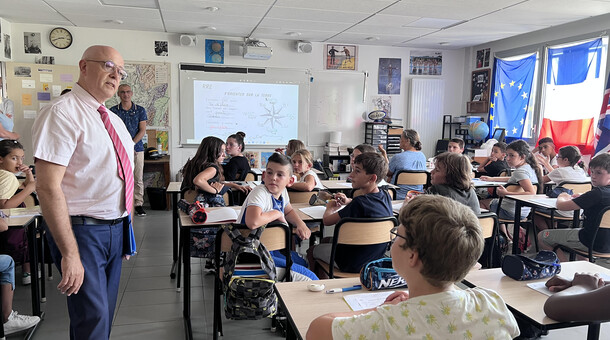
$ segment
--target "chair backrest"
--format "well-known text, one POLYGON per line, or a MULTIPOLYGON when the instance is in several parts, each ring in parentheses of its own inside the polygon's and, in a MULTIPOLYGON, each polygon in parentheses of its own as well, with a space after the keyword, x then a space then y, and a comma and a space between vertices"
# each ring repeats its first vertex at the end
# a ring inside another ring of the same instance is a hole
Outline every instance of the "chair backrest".
POLYGON ((295 191, 289 190, 288 193, 289 199, 291 204, 294 203, 309 203, 311 197, 319 192, 319 190, 309 191, 306 192, 302 191, 295 191))
POLYGON ((252 172, 248 172, 246 175, 244 180, 247 181, 255 181, 256 179, 256 175, 252 172))
POLYGON ((33 207, 37 205, 36 198, 31 194, 26 196, 23 202, 24 202, 25 207, 30 208, 28 207, 33 207))
POLYGON ((331 167, 323 167, 324 174, 326 178, 325 178, 326 180, 331 179, 334 175, 333 171, 329 168, 331 167))
POLYGON ((398 173, 393 184, 398 185, 427 185, 428 175, 426 171, 403 170, 398 172, 398 173))
MULTIPOLYGON (((289 227, 287 225, 280 223, 274 223, 268 225, 263 232, 260 239, 261 241, 269 251, 286 249, 290 249, 290 236, 291 232, 289 227)), ((220 238, 220 252, 227 252, 231 250, 232 242, 229 236, 221 229, 219 233, 223 234, 219 237, 217 236, 216 243, 220 238)), ((246 236, 250 233, 250 229, 246 226, 241 224, 233 224, 239 228, 242 235, 246 236)))
POLYGON ((491 212, 486 213, 478 214, 479 223, 482 229, 483 237, 487 239, 495 235, 498 228, 498 219, 496 214, 491 212))
POLYGON ((561 182, 558 186, 573 190, 574 195, 575 194, 582 194, 591 190, 592 186, 591 181, 585 182, 564 181, 566 182, 561 182))
POLYGON ((518 193, 526 191, 518 184, 507 184, 505 187, 508 192, 513 193, 518 193))
POLYGON ((395 217, 385 217, 383 218, 343 218, 336 224, 334 234, 334 240, 338 240, 333 244, 367 245, 383 243, 391 241, 391 235, 390 230, 399 224, 398 223, 395 217))

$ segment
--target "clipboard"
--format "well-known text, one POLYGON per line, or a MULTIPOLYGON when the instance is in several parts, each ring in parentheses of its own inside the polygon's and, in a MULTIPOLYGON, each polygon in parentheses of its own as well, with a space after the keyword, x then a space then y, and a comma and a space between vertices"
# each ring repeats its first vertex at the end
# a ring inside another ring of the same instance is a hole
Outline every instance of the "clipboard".
POLYGON ((123 218, 123 255, 135 256, 136 252, 136 245, 134 233, 131 218, 131 214, 127 214, 129 215, 123 218))

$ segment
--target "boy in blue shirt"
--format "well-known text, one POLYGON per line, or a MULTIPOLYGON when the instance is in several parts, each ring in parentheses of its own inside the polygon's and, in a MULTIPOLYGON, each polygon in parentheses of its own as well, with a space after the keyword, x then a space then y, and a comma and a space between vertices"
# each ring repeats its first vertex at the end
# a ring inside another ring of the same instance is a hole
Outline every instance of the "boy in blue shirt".
MULTIPOLYGON (((348 198, 343 193, 339 193, 327 204, 323 219, 324 225, 334 225, 341 219, 345 217, 384 217, 393 216, 391 198, 387 191, 380 189, 377 185, 388 171, 388 165, 383 156, 376 153, 367 152, 359 155, 354 159, 354 164, 350 176, 354 191, 359 189, 362 194, 352 199, 348 198)), ((372 260, 384 257, 387 246, 386 244, 358 246, 350 245, 337 245, 337 251, 335 257, 335 264, 342 272, 359 272, 362 266, 372 260)), ((331 243, 321 243, 313 248, 313 258, 322 260, 326 262, 330 262, 331 243)))

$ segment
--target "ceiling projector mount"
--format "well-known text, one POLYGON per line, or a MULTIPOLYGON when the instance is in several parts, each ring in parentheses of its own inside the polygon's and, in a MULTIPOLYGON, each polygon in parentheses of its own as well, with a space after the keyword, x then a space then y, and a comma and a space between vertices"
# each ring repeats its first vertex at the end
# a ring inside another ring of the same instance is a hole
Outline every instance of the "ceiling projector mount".
POLYGON ((258 40, 246 38, 244 39, 243 54, 243 58, 247 59, 266 60, 270 59, 272 55, 272 49, 263 42, 258 40))

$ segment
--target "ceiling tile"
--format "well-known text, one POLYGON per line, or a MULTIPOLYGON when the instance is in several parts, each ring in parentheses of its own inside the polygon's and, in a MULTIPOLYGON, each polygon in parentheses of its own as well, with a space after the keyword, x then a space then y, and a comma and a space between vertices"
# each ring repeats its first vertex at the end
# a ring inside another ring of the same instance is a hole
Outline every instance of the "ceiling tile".
POLYGON ((288 7, 294 10, 295 8, 302 9, 322 9, 330 11, 337 11, 341 12, 346 11, 358 13, 373 13, 400 1, 392 0, 368 0, 364 1, 344 0, 309 0, 305 1, 301 0, 283 0, 276 3, 275 7, 279 8, 288 7))
POLYGON ((273 7, 269 12, 267 17, 272 18, 290 20, 307 20, 314 21, 346 23, 354 24, 366 18, 369 15, 365 13, 358 13, 343 11, 335 11, 306 9, 302 9, 297 11, 293 8, 279 7, 273 7))

